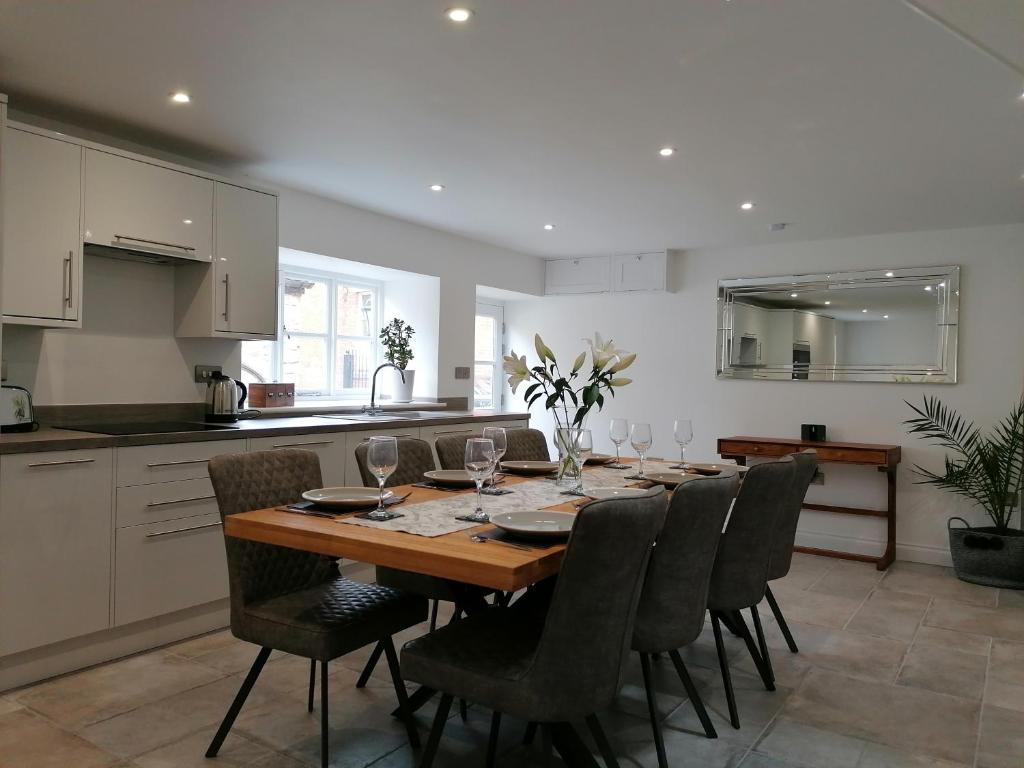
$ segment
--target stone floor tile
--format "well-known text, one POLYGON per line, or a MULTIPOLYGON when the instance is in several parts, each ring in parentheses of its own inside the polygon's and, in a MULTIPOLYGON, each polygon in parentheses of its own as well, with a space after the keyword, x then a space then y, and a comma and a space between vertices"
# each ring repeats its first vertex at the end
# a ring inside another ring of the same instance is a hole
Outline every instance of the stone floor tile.
POLYGON ((951 648, 965 652, 987 655, 991 649, 992 639, 987 636, 954 631, 935 627, 921 626, 914 639, 915 644, 928 645, 951 648))
POLYGON ((909 642, 914 636, 931 600, 928 596, 877 589, 867 599, 845 627, 848 631, 891 638, 909 642))
POLYGON ((856 768, 970 768, 969 764, 959 763, 923 755, 916 755, 903 752, 887 747, 868 742, 856 768))
POLYGON ((999 589, 998 607, 1000 607, 1024 609, 1024 590, 999 589))
POLYGON ((978 747, 977 768, 1020 768, 1024 763, 1024 712, 1010 710, 985 704, 982 714, 981 733, 978 747))
POLYGON ((739 768, 803 768, 792 763, 773 757, 754 752, 750 752, 739 764, 739 768))
POLYGON ((935 599, 929 609, 924 621, 925 625, 976 634, 988 635, 994 638, 1013 640, 1024 638, 1024 609, 984 607, 946 599, 935 599))
MULTIPOLYGON (((720 735, 719 739, 709 739, 705 737, 692 711, 680 720, 676 712, 662 725, 662 732, 669 764, 673 768, 706 768, 710 766, 725 768, 733 768, 739 764, 749 745, 742 743, 742 739, 724 738, 723 727, 733 731, 729 725, 716 723, 720 735)), ((602 723, 615 752, 620 758, 621 764, 641 768, 657 768, 658 762, 649 720, 622 713, 609 713, 602 716, 602 723)), ((748 740, 752 741, 757 734, 752 726, 747 726, 748 740)))
POLYGON ((991 663, 990 674, 994 677, 1014 685, 1024 686, 1024 642, 1016 642, 997 639, 993 641, 991 652, 991 663))
POLYGON ((794 590, 781 584, 773 586, 773 591, 787 622, 797 622, 830 628, 842 628, 861 605, 862 600, 813 592, 806 590, 794 590))
POLYGON ((12 699, 0 697, 0 716, 22 709, 24 708, 20 703, 12 699))
POLYGON ((983 697, 985 704, 1020 712, 1024 712, 1024 686, 1014 685, 989 677, 983 697))
POLYGON ((891 565, 881 583, 881 588, 908 593, 913 593, 978 605, 995 607, 998 597, 998 589, 964 582, 956 578, 952 568, 904 561, 898 561, 891 565))
POLYGON ((976 700, 980 700, 984 691, 988 656, 962 652, 951 648, 915 644, 908 654, 897 680, 899 684, 976 700))
POLYGON ((782 713, 785 717, 819 728, 886 745, 906 752, 966 763, 972 760, 976 742, 980 704, 969 700, 912 688, 866 681, 824 670, 813 669, 808 675, 800 689, 790 697, 782 713))
POLYGON ((219 679, 225 675, 209 668, 161 651, 125 659, 45 682, 14 694, 16 700, 63 726, 74 729, 109 718, 140 706, 219 679))
POLYGON ((790 569, 787 575, 773 584, 773 588, 779 584, 791 589, 807 589, 829 572, 835 565, 837 561, 831 558, 827 558, 801 553, 794 553, 790 569))
POLYGON ((863 599, 877 586, 884 574, 870 564, 839 561, 836 565, 817 581, 809 587, 809 591, 857 599, 863 599))
POLYGON ((234 732, 230 733, 221 748, 216 759, 212 760, 205 757, 205 752, 215 732, 215 727, 196 732, 187 737, 135 758, 132 763, 140 768, 220 768, 224 766, 231 768, 252 768, 257 765, 266 768, 299 768, 303 763, 279 754, 234 732))
POLYGON ((229 630, 225 629, 209 633, 167 646, 164 650, 186 658, 193 658, 215 651, 237 645, 252 647, 252 645, 234 637, 229 630))
POLYGON ((104 751, 81 738, 52 724, 27 710, 23 709, 0 716, 0 766, 16 768, 111 768, 119 762, 119 758, 104 751))
POLYGON ((856 768, 865 746, 863 740, 820 729, 783 718, 777 718, 756 745, 756 751, 798 764, 812 766, 816 768, 856 768))

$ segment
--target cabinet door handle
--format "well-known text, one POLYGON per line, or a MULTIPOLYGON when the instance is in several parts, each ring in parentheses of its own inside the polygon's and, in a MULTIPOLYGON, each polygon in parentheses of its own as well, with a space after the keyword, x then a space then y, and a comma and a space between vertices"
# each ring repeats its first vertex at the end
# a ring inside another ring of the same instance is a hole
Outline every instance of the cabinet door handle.
POLYGON ((192 531, 211 528, 221 526, 222 522, 216 522, 180 528, 167 531, 148 533, 146 534, 146 538, 155 538, 175 534, 192 531))
POLYGON ((93 463, 97 460, 91 458, 89 459, 83 459, 63 460, 32 463, 28 464, 27 467, 32 468, 52 467, 93 463))
POLYGON ((73 260, 73 251, 69 250, 68 255, 64 260, 64 269, 62 270, 64 301, 65 305, 69 310, 72 306, 73 282, 72 278, 73 260))
POLYGON ((223 282, 225 290, 224 297, 224 310, 222 314, 225 321, 229 320, 229 304, 230 296, 229 279, 230 275, 226 272, 223 282))
POLYGON ((215 499, 215 495, 208 495, 204 496, 201 496, 153 502, 146 503, 146 507, 158 507, 175 504, 185 503, 215 499))
POLYGON ((308 442, 292 443, 276 444, 272 445, 272 448, 277 449, 283 448, 300 447, 311 446, 330 445, 334 444, 334 441, 317 441, 315 442, 308 442))
POLYGON ((196 464, 201 463, 206 463, 210 460, 204 457, 203 459, 183 460, 160 462, 147 463, 146 467, 150 468, 196 464))
POLYGON ((459 430, 454 430, 438 431, 433 434, 436 436, 470 433, 474 431, 473 429, 463 429, 459 430))
POLYGON ((124 240, 162 247, 182 250, 188 252, 195 252, 195 248, 191 246, 147 239, 138 237, 115 234, 114 239, 119 241, 124 240))

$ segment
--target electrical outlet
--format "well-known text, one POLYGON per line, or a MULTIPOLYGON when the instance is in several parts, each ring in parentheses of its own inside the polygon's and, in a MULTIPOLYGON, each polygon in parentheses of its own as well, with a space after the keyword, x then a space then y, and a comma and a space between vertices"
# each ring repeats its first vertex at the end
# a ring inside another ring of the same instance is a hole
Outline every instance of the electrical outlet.
POLYGON ((212 378, 213 374, 222 372, 222 366, 218 365, 196 365, 194 380, 198 383, 206 383, 212 378))
POLYGON ((470 367, 466 366, 457 366, 454 370, 454 378, 458 380, 461 379, 470 379, 470 367))

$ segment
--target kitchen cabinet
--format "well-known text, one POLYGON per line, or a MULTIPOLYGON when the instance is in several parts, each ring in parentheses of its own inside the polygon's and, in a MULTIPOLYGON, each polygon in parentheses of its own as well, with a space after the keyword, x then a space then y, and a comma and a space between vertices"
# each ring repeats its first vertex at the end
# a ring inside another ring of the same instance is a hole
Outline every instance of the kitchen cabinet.
POLYGON ((419 437, 430 444, 436 465, 440 467, 440 461, 437 454, 435 441, 439 437, 450 435, 482 435, 483 430, 487 427, 503 427, 507 430, 527 428, 529 424, 528 420, 508 420, 506 421, 492 421, 477 423, 470 423, 421 428, 419 437))
POLYGON ((382 428, 363 431, 343 433, 345 440, 345 485, 352 486, 362 486, 363 483, 355 457, 355 448, 361 443, 367 440, 372 436, 387 436, 420 438, 420 428, 382 428))
POLYGON ((0 650, 0 656, 42 646, 105 629, 110 626, 110 612, 113 449, 95 449, 0 456, 0 650))
POLYGON ((85 159, 84 182, 84 240, 86 244, 125 249, 158 256, 211 262, 213 250, 214 180, 141 160, 88 147, 84 149, 85 159))
POLYGON ((606 257, 591 257, 587 258, 552 260, 546 262, 545 273, 545 295, 556 295, 601 293, 610 291, 610 259, 606 257))
POLYGON ((10 126, 5 133, 3 265, 4 279, 2 306, 5 322, 55 327, 80 327, 82 256, 81 218, 82 194, 82 148, 75 144, 10 126))
MULTIPOLYGON (((249 442, 249 450, 254 451, 290 449, 308 450, 316 453, 320 461, 323 482, 325 487, 346 485, 346 434, 340 432, 277 437, 252 438, 249 442)), ((361 485, 357 480, 354 485, 361 485)))
POLYGON ((231 439, 202 442, 138 446, 117 448, 117 465, 116 472, 117 486, 122 487, 152 483, 194 479, 209 479, 207 465, 210 458, 221 454, 240 453, 245 451, 245 439, 231 439))
POLYGON ((667 252, 661 252, 613 256, 611 260, 611 290, 617 292, 640 291, 664 291, 667 287, 667 252))

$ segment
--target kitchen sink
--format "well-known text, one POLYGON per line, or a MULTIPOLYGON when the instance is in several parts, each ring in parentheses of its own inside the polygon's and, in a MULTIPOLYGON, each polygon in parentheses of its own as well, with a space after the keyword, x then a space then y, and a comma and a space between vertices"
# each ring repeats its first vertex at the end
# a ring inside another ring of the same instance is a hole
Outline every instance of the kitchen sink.
POLYGON ((360 413, 339 413, 315 414, 319 418, 359 421, 391 421, 431 419, 446 416, 445 411, 387 411, 376 414, 360 413))

